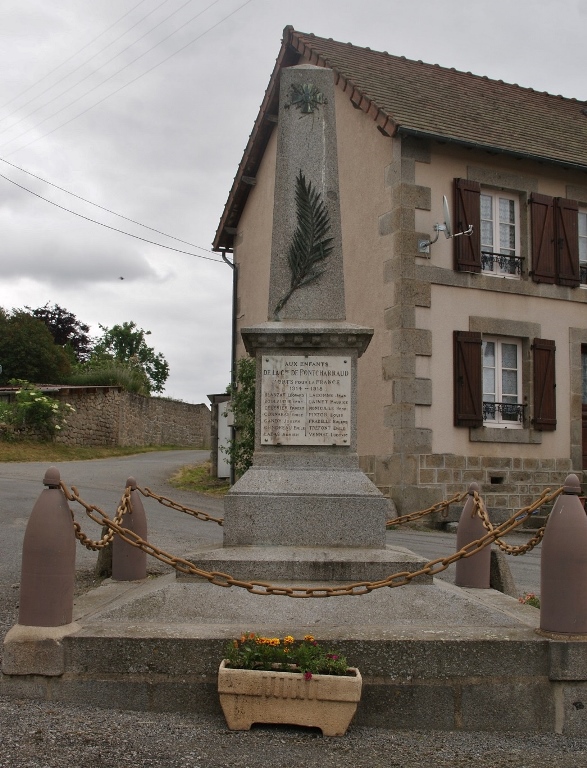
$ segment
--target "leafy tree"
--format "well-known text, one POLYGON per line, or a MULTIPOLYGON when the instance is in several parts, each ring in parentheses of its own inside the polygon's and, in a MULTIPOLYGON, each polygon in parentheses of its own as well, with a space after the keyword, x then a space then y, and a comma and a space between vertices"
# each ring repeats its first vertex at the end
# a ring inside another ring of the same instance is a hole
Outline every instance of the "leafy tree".
POLYGON ((89 334, 90 328, 87 324, 83 323, 72 313, 57 304, 51 306, 47 303, 42 307, 31 309, 27 305, 26 309, 35 317, 43 322, 51 333, 56 344, 68 350, 75 361, 82 362, 89 358, 92 347, 92 340, 89 334))
POLYGON ((229 456, 236 473, 239 478, 252 465, 255 440, 255 402, 256 364, 253 358, 242 358, 237 362, 236 379, 236 386, 229 385, 226 392, 232 396, 229 407, 234 415, 235 438, 229 442, 228 448, 222 448, 229 456))
POLYGON ((51 334, 43 322, 24 310, 14 310, 8 312, 0 307, 0 363, 2 370, 0 377, 0 384, 6 384, 12 379, 21 379, 36 383, 59 383, 70 373, 71 367, 69 359, 63 348, 55 344, 51 334))
POLYGON ((131 321, 110 328, 100 325, 103 335, 97 341, 88 365, 104 364, 107 360, 112 360, 127 364, 132 368, 142 371, 146 377, 146 385, 149 394, 153 392, 162 392, 166 381, 169 375, 169 366, 162 353, 156 353, 154 349, 147 344, 145 338, 152 333, 139 327, 131 321))

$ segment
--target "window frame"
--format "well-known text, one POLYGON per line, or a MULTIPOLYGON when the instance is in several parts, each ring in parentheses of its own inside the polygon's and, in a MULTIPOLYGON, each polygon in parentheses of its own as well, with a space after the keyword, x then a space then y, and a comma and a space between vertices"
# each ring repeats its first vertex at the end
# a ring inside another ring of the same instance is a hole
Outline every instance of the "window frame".
POLYGON ((491 428, 504 429, 523 429, 525 418, 523 396, 523 347, 522 338, 504 337, 496 335, 483 335, 481 352, 482 356, 482 392, 483 426, 491 428), (516 347, 516 378, 517 390, 515 394, 516 400, 515 404, 518 408, 521 418, 511 419, 504 418, 503 407, 509 405, 503 401, 504 397, 513 397, 514 393, 503 394, 503 348, 505 344, 516 347), (491 368, 485 365, 485 348, 488 343, 494 344, 494 383, 495 392, 491 393, 495 398, 494 402, 496 407, 493 413, 494 418, 487 418, 486 414, 492 401, 486 400, 485 381, 486 383, 485 370, 491 368))
POLYGON ((481 269, 483 274, 492 276, 518 280, 522 278, 521 243, 521 229, 519 196, 514 193, 507 192, 502 190, 492 189, 482 186, 480 190, 479 206, 480 210, 480 224, 479 239, 481 255, 481 269), (502 222, 500 218, 501 207, 499 203, 502 199, 513 203, 514 249, 501 245, 500 241, 501 233, 501 224, 510 222, 502 222), (483 243, 483 221, 491 221, 492 227, 492 237, 491 252, 483 243), (483 219, 483 197, 491 199, 492 219, 483 219), (506 249, 514 253, 501 253, 506 249), (487 261, 491 261, 491 269, 487 265, 487 261), (500 259, 500 255, 506 258, 500 259), (509 268, 505 266, 509 262, 509 268))
POLYGON ((579 208, 577 216, 578 232, 578 246, 579 260, 580 282, 580 287, 587 288, 587 209, 583 208, 579 208), (584 221, 584 226, 585 234, 581 235, 581 222, 584 221), (581 249, 582 242, 584 246, 584 258, 582 258, 581 249))

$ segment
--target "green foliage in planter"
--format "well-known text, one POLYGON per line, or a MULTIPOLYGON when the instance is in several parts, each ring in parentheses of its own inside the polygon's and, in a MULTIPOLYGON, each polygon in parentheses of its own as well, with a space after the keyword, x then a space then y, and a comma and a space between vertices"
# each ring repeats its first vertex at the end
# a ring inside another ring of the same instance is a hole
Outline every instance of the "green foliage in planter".
POLYGON ((254 633, 244 632, 238 640, 234 640, 226 646, 225 656, 231 668, 240 669, 273 670, 289 672, 303 672, 308 680, 313 674, 346 675, 349 666, 345 657, 335 651, 323 647, 310 635, 306 635, 302 641, 297 641, 290 635, 283 638, 260 636, 254 633))

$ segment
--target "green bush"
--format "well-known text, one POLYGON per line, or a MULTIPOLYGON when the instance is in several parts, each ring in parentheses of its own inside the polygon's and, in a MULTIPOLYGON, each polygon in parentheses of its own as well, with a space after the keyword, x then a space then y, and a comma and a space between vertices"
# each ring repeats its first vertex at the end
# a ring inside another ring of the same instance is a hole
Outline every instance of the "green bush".
POLYGON ((74 410, 72 406, 44 394, 38 387, 23 380, 11 380, 11 384, 19 386, 13 403, 0 403, 0 428, 3 438, 29 437, 33 435, 42 439, 53 439, 66 424, 68 414, 74 410))
POLYGON ((232 397, 228 408, 234 415, 235 438, 229 442, 229 447, 221 449, 227 453, 234 468, 236 476, 240 477, 252 464, 255 441, 255 392, 256 364, 254 358, 240 358, 237 364, 236 379, 236 386, 227 388, 227 392, 232 397))

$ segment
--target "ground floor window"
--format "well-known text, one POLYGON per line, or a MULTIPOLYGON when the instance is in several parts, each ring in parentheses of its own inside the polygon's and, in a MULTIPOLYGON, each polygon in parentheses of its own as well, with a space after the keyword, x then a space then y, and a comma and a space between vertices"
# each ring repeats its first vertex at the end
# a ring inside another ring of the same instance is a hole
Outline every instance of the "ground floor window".
POLYGON ((521 368, 521 341, 516 339, 493 337, 484 337, 482 343, 482 350, 483 370, 482 374, 483 390, 483 423, 488 426, 507 427, 523 427, 523 418, 521 368))

